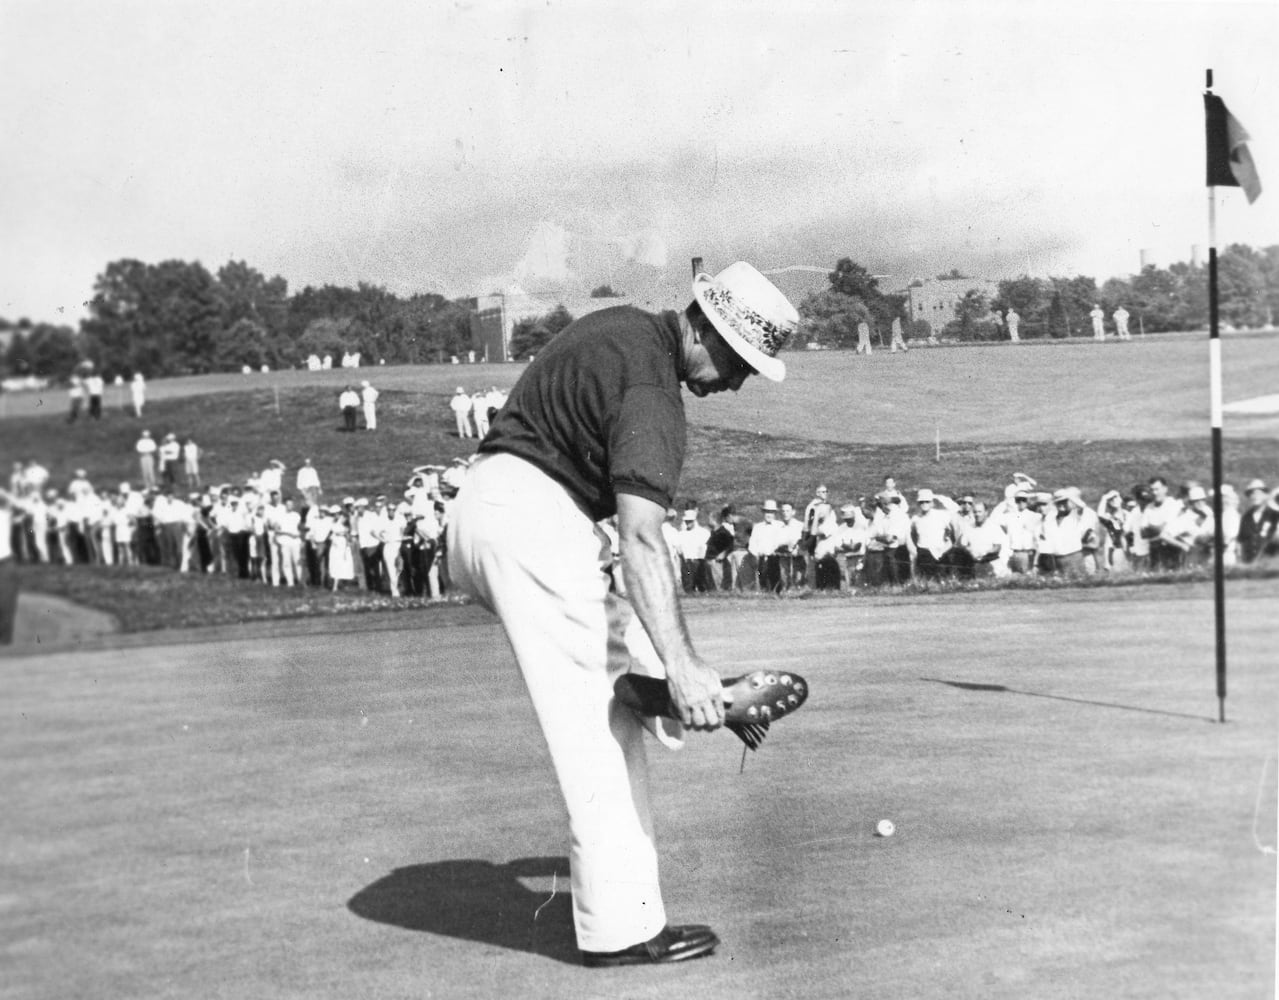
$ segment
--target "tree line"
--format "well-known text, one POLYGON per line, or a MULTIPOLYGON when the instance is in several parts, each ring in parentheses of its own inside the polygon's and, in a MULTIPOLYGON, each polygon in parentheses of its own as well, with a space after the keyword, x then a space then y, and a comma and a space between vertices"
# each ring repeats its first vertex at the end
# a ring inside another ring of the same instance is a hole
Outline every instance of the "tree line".
POLYGON ((4 359, 10 373, 64 377, 80 362, 89 361, 106 377, 140 372, 149 377, 237 370, 244 366, 282 368, 301 366, 309 355, 340 357, 348 351, 389 364, 441 362, 470 349, 470 304, 431 293, 400 297, 376 285, 306 287, 290 296, 284 277, 269 277, 242 261, 230 261, 213 275, 201 263, 173 260, 153 264, 127 259, 110 263, 96 279, 88 316, 77 327, 0 319, 0 327, 14 333, 4 359))
MULTIPOLYGON (((1107 279, 1101 286, 1089 276, 1037 278, 1025 275, 999 282, 993 297, 977 289, 967 291, 956 307, 956 318, 938 331, 925 320, 909 320, 907 295, 882 292, 877 278, 849 258, 841 258, 828 276, 828 287, 806 297, 800 306, 801 324, 795 346, 855 347, 858 323, 867 322, 875 333, 886 335, 894 317, 902 320, 905 335, 916 340, 936 336, 964 340, 994 340, 1008 337, 1001 319, 1011 307, 1021 316, 1020 334, 1022 338, 1092 336, 1090 311, 1099 304, 1108 316, 1121 305, 1129 312, 1131 329, 1147 333, 1207 328, 1208 321, 1208 278, 1206 265, 1178 262, 1165 269, 1149 265, 1133 277, 1107 279)), ((1258 249, 1234 243, 1218 255, 1219 310, 1221 323, 1238 328, 1269 326, 1279 312, 1279 245, 1258 249)), ((938 278, 963 278, 959 272, 953 271, 938 278)))
MULTIPOLYGON (((212 274, 201 263, 173 260, 152 264, 126 259, 110 263, 95 281, 89 314, 77 327, 0 319, 0 329, 13 332, 3 360, 10 374, 64 378, 80 362, 91 361, 105 377, 128 377, 139 370, 148 377, 302 365, 309 355, 339 357, 348 351, 391 364, 443 362, 471 348, 470 302, 429 293, 400 297, 376 285, 306 287, 291 295, 284 277, 268 277, 243 261, 230 261, 212 274)), ((1003 339, 1002 316, 1012 307, 1020 315, 1022 338, 1091 336, 1090 312, 1097 303, 1109 314, 1122 304, 1129 312, 1131 329, 1145 333, 1204 328, 1208 324, 1207 267, 1183 262, 1098 284, 1093 277, 1019 277, 999 282, 993 297, 973 289, 961 299, 953 322, 936 332, 924 320, 909 320, 906 294, 884 292, 868 269, 846 257, 836 263, 823 290, 808 295, 800 305, 801 325, 794 346, 854 347, 860 322, 884 337, 895 318, 901 319, 908 338, 941 336, 963 340, 1003 339)), ((1234 328, 1268 325, 1279 312, 1279 244, 1259 250, 1237 243, 1226 248, 1218 257, 1220 318, 1234 328)), ((573 318, 561 304, 544 316, 520 321, 513 333, 510 353, 517 359, 532 355, 573 318)), ((609 299, 620 294, 602 285, 591 296, 609 299)), ((963 278, 956 270, 941 278, 963 278)))

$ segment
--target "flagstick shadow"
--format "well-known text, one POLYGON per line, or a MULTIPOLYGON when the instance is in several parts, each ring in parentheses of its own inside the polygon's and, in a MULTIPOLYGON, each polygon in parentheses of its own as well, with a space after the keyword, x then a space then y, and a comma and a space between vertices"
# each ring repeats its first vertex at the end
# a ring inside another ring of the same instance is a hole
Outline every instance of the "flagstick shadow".
POLYGON ((1181 718, 1212 723, 1218 721, 1213 717, 1086 699, 1014 689, 1000 684, 987 684, 923 677, 922 681, 950 686, 961 690, 997 693, 1005 693, 1035 698, 1040 698, 1127 711, 1181 718))

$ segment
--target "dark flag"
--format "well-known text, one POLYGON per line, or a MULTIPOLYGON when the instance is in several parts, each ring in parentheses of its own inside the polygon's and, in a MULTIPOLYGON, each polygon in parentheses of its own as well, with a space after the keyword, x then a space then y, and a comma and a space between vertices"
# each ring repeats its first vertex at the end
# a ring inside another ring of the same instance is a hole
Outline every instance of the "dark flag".
POLYGON ((1209 93, 1204 95, 1206 119, 1207 159, 1207 186, 1233 186, 1242 188, 1250 205, 1261 194, 1261 183, 1247 144, 1250 136, 1240 123, 1229 111, 1220 97, 1209 93))

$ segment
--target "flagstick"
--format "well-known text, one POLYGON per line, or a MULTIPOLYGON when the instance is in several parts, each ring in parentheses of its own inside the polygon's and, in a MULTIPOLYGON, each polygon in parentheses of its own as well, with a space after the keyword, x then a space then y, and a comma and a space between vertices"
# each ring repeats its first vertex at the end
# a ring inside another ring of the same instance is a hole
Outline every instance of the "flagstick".
MULTIPOLYGON (((1226 672, 1225 588, 1224 583, 1224 538, 1222 488, 1222 382, 1218 303, 1218 281, 1215 186, 1208 186, 1209 215, 1209 242, 1208 261, 1210 328, 1209 341, 1211 429, 1214 531, 1214 595, 1216 650, 1216 685, 1219 704, 1219 722, 1225 723, 1226 672)), ((1207 71, 1207 88, 1212 88, 1212 69, 1207 71)))

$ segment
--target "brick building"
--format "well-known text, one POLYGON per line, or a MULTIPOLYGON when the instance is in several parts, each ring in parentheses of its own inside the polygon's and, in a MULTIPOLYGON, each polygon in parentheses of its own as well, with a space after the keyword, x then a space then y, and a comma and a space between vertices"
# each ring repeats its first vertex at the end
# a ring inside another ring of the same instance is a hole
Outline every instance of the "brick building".
POLYGON ((976 278, 934 278, 913 283, 907 289, 909 316, 912 321, 924 320, 929 323, 934 334, 940 334, 946 325, 957 318, 956 309, 958 304, 969 291, 976 290, 982 292, 989 302, 998 292, 998 282, 976 278))

